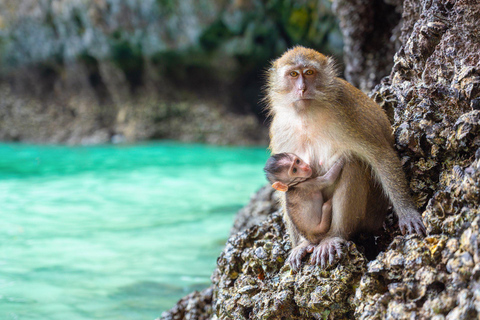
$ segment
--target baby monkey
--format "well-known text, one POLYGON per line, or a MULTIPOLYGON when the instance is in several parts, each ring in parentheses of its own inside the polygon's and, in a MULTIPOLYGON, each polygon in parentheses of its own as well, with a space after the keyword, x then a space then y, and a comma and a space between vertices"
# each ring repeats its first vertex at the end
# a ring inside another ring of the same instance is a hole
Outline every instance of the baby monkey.
POLYGON ((268 159, 264 169, 268 181, 272 183, 272 187, 279 191, 286 192, 286 210, 292 222, 301 235, 306 239, 293 248, 288 258, 288 262, 293 270, 298 270, 301 264, 301 260, 307 253, 312 251, 315 245, 319 244, 329 230, 332 219, 332 199, 325 201, 322 190, 333 185, 339 176, 344 164, 344 159, 337 160, 329 170, 323 175, 319 176, 313 172, 312 167, 293 153, 280 153, 272 156, 268 159))

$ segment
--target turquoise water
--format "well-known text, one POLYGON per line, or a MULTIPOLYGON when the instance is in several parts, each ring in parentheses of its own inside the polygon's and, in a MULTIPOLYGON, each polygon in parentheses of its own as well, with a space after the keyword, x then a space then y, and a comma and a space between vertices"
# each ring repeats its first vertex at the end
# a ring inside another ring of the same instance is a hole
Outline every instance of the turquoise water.
POLYGON ((217 258, 227 238, 236 211, 248 202, 250 195, 266 182, 261 169, 268 156, 265 148, 247 148, 217 147, 168 143, 153 143, 140 145, 87 147, 41 146, 14 144, 0 144, 0 319, 76 320, 85 319, 153 319, 174 305, 177 300, 189 292, 207 287, 217 258))

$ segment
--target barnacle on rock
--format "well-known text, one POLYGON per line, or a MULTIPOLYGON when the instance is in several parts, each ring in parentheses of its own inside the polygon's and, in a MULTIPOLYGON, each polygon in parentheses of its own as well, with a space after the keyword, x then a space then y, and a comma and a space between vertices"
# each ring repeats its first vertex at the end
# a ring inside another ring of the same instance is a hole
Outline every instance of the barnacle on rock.
POLYGON ((215 311, 220 318, 248 319, 278 318, 285 317, 289 319, 315 319, 327 315, 332 319, 348 318, 352 314, 355 307, 353 300, 354 289, 366 267, 365 259, 352 242, 348 242, 346 249, 348 253, 341 264, 324 269, 305 263, 299 273, 293 273, 285 262, 289 250, 291 246, 289 241, 282 235, 286 232, 282 224, 281 216, 276 213, 263 224, 251 228, 234 236, 229 240, 229 244, 219 258, 217 269, 212 277, 214 286, 218 288, 214 295, 215 299, 215 311), (240 266, 240 276, 235 279, 230 278, 231 266, 240 266))

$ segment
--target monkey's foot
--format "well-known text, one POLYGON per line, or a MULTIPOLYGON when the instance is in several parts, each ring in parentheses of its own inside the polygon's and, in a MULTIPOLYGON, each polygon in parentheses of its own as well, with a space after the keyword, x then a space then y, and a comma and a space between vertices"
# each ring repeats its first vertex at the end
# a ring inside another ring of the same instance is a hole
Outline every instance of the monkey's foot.
POLYGON ((343 253, 342 248, 345 242, 345 240, 339 237, 329 237, 331 238, 326 238, 319 243, 315 248, 312 254, 310 259, 310 263, 318 265, 322 268, 326 268, 327 264, 332 265, 335 261, 340 259, 343 253))
POLYGON ((293 248, 287 260, 290 266, 293 271, 297 271, 299 270, 301 265, 301 261, 305 256, 308 252, 309 253, 313 251, 315 246, 311 244, 307 241, 304 241, 297 246, 298 247, 293 248))
POLYGON ((420 235, 421 236, 426 236, 427 234, 426 229, 424 225, 420 215, 416 210, 412 210, 412 211, 403 216, 399 218, 399 228, 403 235, 416 233, 420 235))

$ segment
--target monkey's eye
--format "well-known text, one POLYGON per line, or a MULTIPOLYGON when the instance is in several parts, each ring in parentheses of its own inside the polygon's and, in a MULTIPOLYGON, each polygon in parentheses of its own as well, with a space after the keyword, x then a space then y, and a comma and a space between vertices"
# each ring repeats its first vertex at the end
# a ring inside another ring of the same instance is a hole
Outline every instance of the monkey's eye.
POLYGON ((291 73, 290 71, 290 76, 293 77, 297 77, 299 75, 298 72, 294 71, 292 71, 291 73))
POLYGON ((293 168, 292 172, 295 173, 297 172, 297 169, 295 168, 293 168))
POLYGON ((310 69, 306 71, 305 74, 308 75, 313 75, 314 74, 313 70, 310 70, 310 69))
POLYGON ((300 164, 300 160, 298 158, 296 161, 297 164, 300 164))

